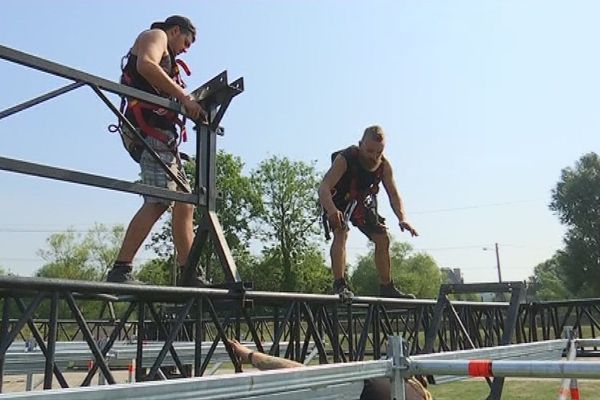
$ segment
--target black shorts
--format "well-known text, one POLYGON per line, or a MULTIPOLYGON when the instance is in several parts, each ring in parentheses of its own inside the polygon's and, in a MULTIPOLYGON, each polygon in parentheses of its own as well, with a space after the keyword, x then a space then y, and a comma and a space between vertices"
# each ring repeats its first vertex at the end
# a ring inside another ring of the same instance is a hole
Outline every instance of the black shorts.
MULTIPOLYGON (((387 233, 387 227, 385 224, 385 219, 377 213, 376 209, 365 207, 363 204, 359 203, 355 209, 350 219, 353 225, 357 227, 366 237, 372 240, 372 235, 383 234, 387 233)), ((341 203, 339 204, 334 202, 337 208, 343 213, 346 208, 348 203, 341 203)))

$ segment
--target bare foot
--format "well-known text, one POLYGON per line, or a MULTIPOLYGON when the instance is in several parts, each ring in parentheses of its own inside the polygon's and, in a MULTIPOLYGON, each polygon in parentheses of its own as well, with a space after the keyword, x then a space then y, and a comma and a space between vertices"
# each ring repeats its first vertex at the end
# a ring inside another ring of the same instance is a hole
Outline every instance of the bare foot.
POLYGON ((248 363, 248 355, 253 352, 252 351, 252 350, 238 342, 238 341, 234 339, 229 339, 229 343, 232 347, 235 353, 239 358, 242 363, 248 363))

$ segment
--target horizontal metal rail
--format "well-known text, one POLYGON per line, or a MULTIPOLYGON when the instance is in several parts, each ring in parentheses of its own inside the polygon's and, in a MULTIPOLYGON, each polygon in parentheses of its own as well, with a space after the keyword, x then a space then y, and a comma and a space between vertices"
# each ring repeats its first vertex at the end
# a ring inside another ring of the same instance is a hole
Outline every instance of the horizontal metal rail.
MULTIPOLYGON (((32 292, 70 289, 72 292, 91 294, 105 293, 119 295, 137 295, 147 299, 154 299, 161 300, 166 297, 172 301, 179 301, 191 295, 209 295, 219 298, 238 299, 242 297, 253 300, 261 300, 265 303, 276 303, 280 302, 287 303, 291 301, 303 301, 336 304, 341 303, 340 296, 332 295, 286 292, 270 292, 249 290, 242 293, 218 288, 196 288, 163 286, 118 284, 103 282, 81 281, 61 279, 20 277, 16 276, 0 276, 0 291, 5 290, 14 292, 21 291, 32 292)), ((434 305, 436 301, 425 299, 399 299, 364 296, 355 296, 352 300, 353 305, 375 305, 384 304, 392 306, 397 305, 403 308, 413 308, 426 305, 434 305)), ((508 303, 502 302, 486 302, 452 301, 454 305, 486 308, 487 307, 496 307, 501 308, 508 307, 508 303)))
POLYGON ((182 113, 181 106, 177 103, 156 95, 153 95, 147 92, 123 85, 114 82, 85 72, 23 52, 16 50, 6 46, 0 45, 0 58, 34 69, 78 82, 83 82, 89 84, 93 84, 104 90, 120 95, 136 98, 177 112, 182 113))
POLYGON ((75 183, 107 189, 137 194, 152 196, 175 201, 196 204, 204 201, 203 193, 197 194, 178 192, 153 186, 110 178, 97 175, 70 170, 24 161, 4 157, 0 157, 0 169, 12 172, 75 183))
POLYGON ((303 368, 247 373, 232 375, 222 375, 203 378, 154 382, 147 382, 142 384, 116 385, 12 394, 3 394, 2 399, 18 399, 22 398, 41 399, 89 400, 112 399, 168 400, 177 399, 195 399, 199 400, 218 399, 248 399, 280 395, 285 396, 286 400, 301 400, 333 397, 318 397, 319 390, 326 390, 327 395, 338 394, 335 398, 357 399, 362 389, 362 380, 381 377, 391 377, 392 371, 391 361, 383 360, 345 364, 327 365, 303 368), (346 393, 357 397, 338 397, 346 393), (345 386, 352 383, 356 385, 345 386))
POLYGON ((571 378, 600 379, 600 361, 522 361, 516 360, 512 361, 504 360, 497 361, 475 360, 412 360, 408 362, 410 374, 432 375, 450 375, 492 377, 522 377, 545 378, 571 378), (478 372, 473 373, 474 369, 478 372))

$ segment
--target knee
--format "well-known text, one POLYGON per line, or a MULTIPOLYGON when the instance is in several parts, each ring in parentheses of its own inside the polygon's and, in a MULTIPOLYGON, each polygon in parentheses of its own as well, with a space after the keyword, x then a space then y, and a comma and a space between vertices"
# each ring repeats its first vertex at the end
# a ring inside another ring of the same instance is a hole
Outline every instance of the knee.
POLYGON ((144 207, 149 210, 149 212, 156 216, 157 218, 161 216, 169 207, 169 205, 164 203, 153 202, 151 203, 146 203, 145 202, 144 207))
POLYGON ((345 246, 347 239, 348 233, 346 230, 342 229, 338 229, 333 232, 333 240, 332 247, 337 246, 337 247, 341 247, 345 246))
POLYGON ((174 212, 178 214, 188 216, 192 216, 195 208, 194 205, 187 203, 176 202, 174 205, 174 212))
POLYGON ((390 237, 389 235, 386 231, 385 233, 381 233, 373 235, 372 236, 372 240, 378 248, 379 247, 389 247, 390 243, 390 237))

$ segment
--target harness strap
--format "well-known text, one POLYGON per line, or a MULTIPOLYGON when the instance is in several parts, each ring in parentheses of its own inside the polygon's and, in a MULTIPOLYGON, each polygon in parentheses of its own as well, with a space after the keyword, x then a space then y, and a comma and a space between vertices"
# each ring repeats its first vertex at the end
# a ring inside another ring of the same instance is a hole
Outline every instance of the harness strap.
POLYGON ((132 111, 133 115, 141 130, 146 134, 170 146, 176 147, 173 139, 158 130, 149 124, 144 117, 142 110, 149 110, 176 124, 179 128, 181 133, 181 138, 185 143, 187 140, 187 134, 184 121, 177 117, 176 113, 151 104, 134 100, 130 100, 126 106, 132 111))

